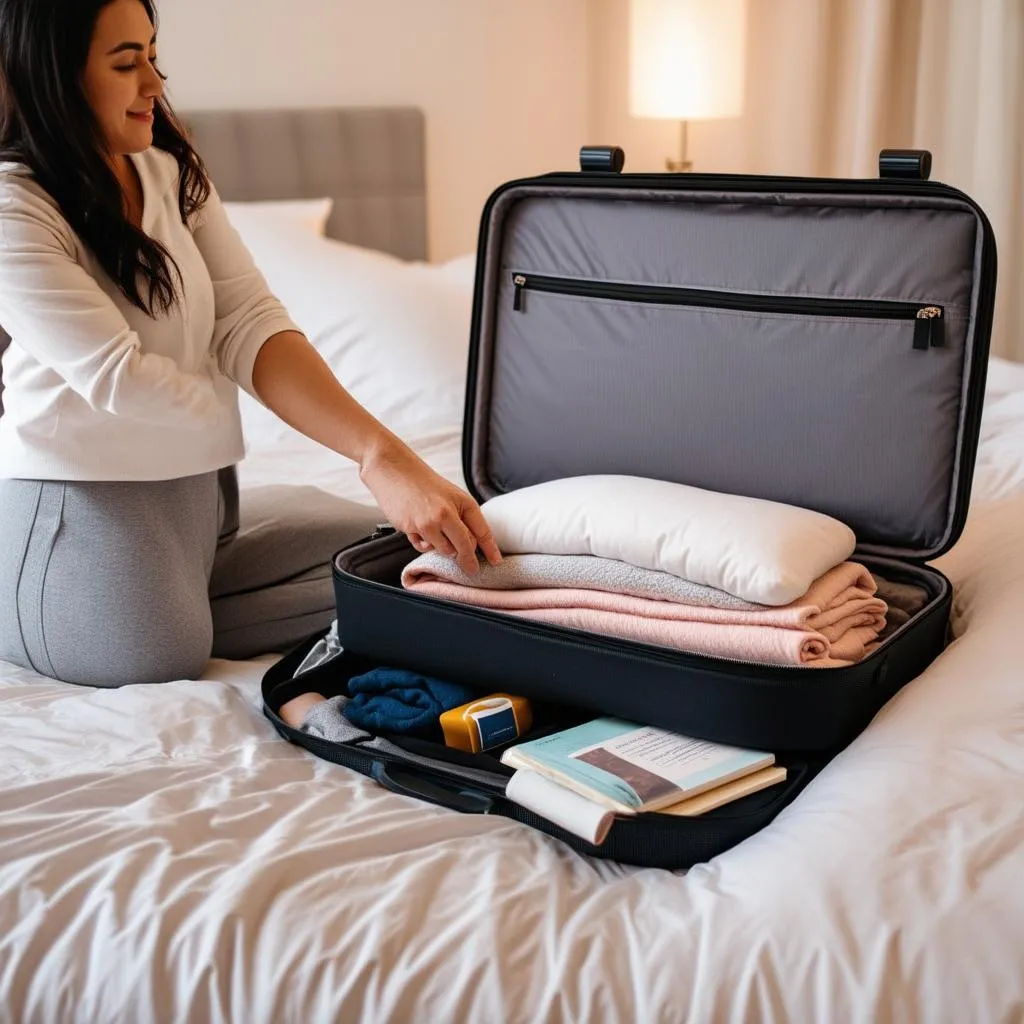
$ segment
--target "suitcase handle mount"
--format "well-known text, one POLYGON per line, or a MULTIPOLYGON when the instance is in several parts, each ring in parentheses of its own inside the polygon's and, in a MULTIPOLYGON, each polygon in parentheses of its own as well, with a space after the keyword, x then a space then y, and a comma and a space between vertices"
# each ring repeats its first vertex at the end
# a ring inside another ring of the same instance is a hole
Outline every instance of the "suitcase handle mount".
MULTIPOLYGON (((932 154, 927 150, 897 149, 882 149, 879 155, 879 177, 885 179, 897 179, 927 181, 931 174, 932 154)), ((625 155, 621 147, 605 145, 584 145, 579 152, 579 164, 581 172, 621 173, 624 167, 625 155)))
POLYGON ((625 154, 622 148, 615 146, 582 146, 579 153, 580 172, 595 172, 620 173, 624 166, 625 154))
POLYGON ((931 173, 932 155, 929 150, 882 149, 879 155, 879 178, 927 181, 931 173))

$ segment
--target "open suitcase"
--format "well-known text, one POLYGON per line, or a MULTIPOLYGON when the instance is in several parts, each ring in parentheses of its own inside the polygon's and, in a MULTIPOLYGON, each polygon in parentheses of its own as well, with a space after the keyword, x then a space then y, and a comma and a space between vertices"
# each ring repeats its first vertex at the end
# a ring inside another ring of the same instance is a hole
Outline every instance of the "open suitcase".
POLYGON ((763 666, 696 655, 524 620, 410 593, 399 587, 400 570, 417 555, 403 536, 386 527, 336 555, 333 569, 342 655, 303 680, 290 676, 316 638, 272 668, 263 683, 267 713, 287 739, 372 776, 390 788, 465 811, 502 813, 557 835, 578 849, 630 863, 679 867, 710 857, 764 826, 897 690, 929 665, 946 643, 952 593, 947 579, 925 563, 954 545, 966 518, 980 424, 996 276, 995 242, 986 216, 968 196, 927 179, 930 157, 922 151, 883 151, 878 180, 621 173, 621 150, 595 147, 582 150, 580 173, 557 173, 507 183, 492 195, 483 211, 472 322, 463 457, 467 486, 478 500, 547 480, 587 474, 639 475, 811 508, 846 522, 859 538, 855 558, 891 581, 913 583, 928 593, 924 607, 863 660, 847 668, 820 670, 763 666), (519 693, 537 704, 541 729, 604 713, 718 742, 773 751, 790 772, 787 782, 693 819, 647 814, 617 821, 600 849, 570 836, 503 797, 509 771, 491 754, 466 755, 432 743, 384 738, 376 746, 328 744, 286 726, 275 711, 303 690, 342 693, 350 675, 374 663, 402 667, 494 692, 519 693))

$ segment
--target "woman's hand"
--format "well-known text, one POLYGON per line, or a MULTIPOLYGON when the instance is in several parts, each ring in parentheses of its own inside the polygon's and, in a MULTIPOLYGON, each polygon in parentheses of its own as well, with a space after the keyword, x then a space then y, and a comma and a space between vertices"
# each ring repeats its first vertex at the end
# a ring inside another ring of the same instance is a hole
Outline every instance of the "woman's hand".
POLYGON ((471 496, 436 473, 403 443, 391 437, 367 452, 360 467, 360 476, 393 526, 406 534, 414 547, 422 553, 433 549, 446 556, 455 557, 460 568, 468 575, 478 570, 477 547, 490 564, 499 564, 501 555, 483 513, 471 496))

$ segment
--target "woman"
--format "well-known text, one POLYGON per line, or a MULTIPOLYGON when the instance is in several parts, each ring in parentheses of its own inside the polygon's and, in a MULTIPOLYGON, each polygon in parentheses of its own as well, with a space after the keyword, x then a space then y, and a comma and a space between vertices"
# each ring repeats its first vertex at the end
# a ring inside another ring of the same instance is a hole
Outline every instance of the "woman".
MULTIPOLYGON (((0 658, 66 681, 102 685, 196 677, 217 645, 209 602, 211 572, 222 579, 253 556, 231 558, 233 464, 244 455, 236 388, 243 387, 293 427, 359 464, 361 477, 387 518, 421 551, 437 549, 475 571, 477 547, 493 563, 501 558, 476 502, 434 472, 348 395, 272 295, 232 228, 200 161, 163 96, 163 77, 157 65, 154 0, 0 0, 0 322, 13 339, 4 362, 4 414, 0 421, 0 658)), ((286 543, 256 554, 256 559, 287 559, 286 543)), ((266 637, 252 628, 247 652, 265 649, 266 637)), ((294 576, 283 563, 275 578, 294 576)))

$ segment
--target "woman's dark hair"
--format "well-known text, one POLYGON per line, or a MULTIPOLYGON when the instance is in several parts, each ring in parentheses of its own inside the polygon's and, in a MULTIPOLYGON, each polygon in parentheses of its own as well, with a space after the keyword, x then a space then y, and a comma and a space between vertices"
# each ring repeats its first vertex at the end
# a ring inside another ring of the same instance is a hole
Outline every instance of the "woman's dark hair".
MULTIPOLYGON (((63 214, 128 300, 148 314, 166 313, 178 298, 174 277, 181 273, 168 250, 130 222, 124 209, 122 188, 108 160, 100 127, 85 96, 82 80, 98 15, 111 0, 0 0, 0 159, 24 163, 59 206, 63 214)), ((208 176, 183 127, 163 97, 154 106, 153 145, 174 155, 180 169, 179 208, 183 222, 204 204, 211 192, 208 176)), ((156 14, 153 0, 139 0, 155 26, 156 14)))

